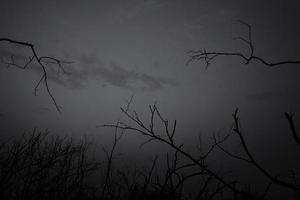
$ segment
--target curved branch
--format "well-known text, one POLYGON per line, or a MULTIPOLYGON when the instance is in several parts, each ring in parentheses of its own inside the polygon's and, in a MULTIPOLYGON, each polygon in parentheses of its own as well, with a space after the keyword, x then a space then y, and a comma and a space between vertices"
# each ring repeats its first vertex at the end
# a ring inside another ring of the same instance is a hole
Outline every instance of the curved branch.
POLYGON ((240 120, 238 114, 238 109, 236 109, 233 115, 235 127, 234 130, 238 135, 240 139, 242 146, 249 159, 254 166, 271 181, 276 184, 280 186, 282 186, 297 192, 300 192, 300 188, 297 185, 280 180, 276 177, 272 175, 265 169, 260 165, 258 163, 252 155, 249 150, 243 135, 241 130, 240 127, 240 120))
MULTIPOLYGON (((118 128, 124 130, 130 130, 134 132, 138 132, 138 133, 151 139, 151 141, 153 140, 161 142, 167 145, 180 154, 186 158, 195 166, 197 166, 206 173, 231 191, 236 194, 253 198, 253 195, 242 190, 237 189, 232 183, 226 180, 211 169, 206 165, 203 161, 196 158, 189 153, 183 150, 183 144, 176 144, 174 137, 175 136, 172 132, 172 136, 170 136, 169 131, 165 130, 166 138, 154 132, 153 129, 149 128, 139 119, 137 114, 133 110, 133 114, 129 113, 129 111, 121 108, 122 113, 130 120, 135 123, 136 127, 125 123, 113 124, 109 124, 97 126, 97 128, 102 127, 118 128)), ((166 129, 169 129, 168 125, 168 121, 163 118, 159 112, 157 107, 151 105, 152 115, 156 114, 159 120, 164 124, 166 129)), ((175 130, 171 129, 175 132, 175 130)))

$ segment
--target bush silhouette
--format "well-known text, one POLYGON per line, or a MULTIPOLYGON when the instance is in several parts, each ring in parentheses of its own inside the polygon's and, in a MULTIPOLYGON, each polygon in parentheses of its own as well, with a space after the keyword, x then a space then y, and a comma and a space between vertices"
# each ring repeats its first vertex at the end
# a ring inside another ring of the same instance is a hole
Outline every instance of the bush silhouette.
POLYGON ((93 189, 90 185, 87 185, 89 175, 95 171, 98 167, 98 163, 93 160, 89 154, 89 142, 85 139, 77 143, 70 138, 55 136, 50 137, 47 133, 40 132, 35 130, 31 133, 24 134, 20 139, 6 143, 2 142, 0 153, 0 192, 0 199, 75 199, 83 197, 88 197, 93 189))

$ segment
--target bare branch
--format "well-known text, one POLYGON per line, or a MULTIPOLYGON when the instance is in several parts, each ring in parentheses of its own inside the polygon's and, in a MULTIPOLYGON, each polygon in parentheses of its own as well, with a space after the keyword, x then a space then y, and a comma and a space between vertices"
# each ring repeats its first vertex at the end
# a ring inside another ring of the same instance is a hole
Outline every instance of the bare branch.
POLYGON ((0 38, 0 42, 6 42, 22 46, 27 47, 30 49, 32 56, 29 56, 28 60, 22 65, 20 65, 16 63, 13 55, 11 55, 10 60, 11 61, 6 61, 3 59, 1 59, 2 63, 6 64, 8 68, 9 67, 11 66, 19 68, 24 70, 27 69, 30 64, 34 61, 38 62, 38 66, 42 69, 43 74, 42 74, 40 79, 34 88, 34 94, 37 95, 37 90, 41 83, 44 83, 47 92, 56 109, 60 114, 61 112, 61 108, 58 104, 51 91, 48 82, 48 77, 47 66, 50 64, 56 65, 58 68, 58 74, 61 70, 64 74, 69 74, 65 70, 63 66, 65 64, 71 64, 72 62, 63 61, 59 59, 53 57, 47 56, 38 56, 37 52, 33 44, 27 42, 23 42, 6 38, 0 38))
POLYGON ((285 112, 285 114, 284 112, 286 118, 288 121, 290 128, 291 131, 294 139, 300 148, 300 139, 295 126, 293 116, 294 118, 294 114, 285 112))
POLYGON ((109 183, 111 178, 111 174, 113 169, 113 162, 115 150, 117 146, 118 143, 122 137, 124 133, 124 129, 121 129, 122 132, 119 135, 118 132, 119 121, 117 121, 115 125, 114 139, 113 142, 112 146, 110 151, 107 151, 104 147, 103 150, 105 152, 107 161, 107 167, 106 167, 104 183, 102 190, 102 197, 103 199, 106 195, 108 191, 110 186, 109 183))
POLYGON ((235 40, 239 40, 245 43, 248 47, 250 52, 248 56, 242 53, 238 52, 228 52, 210 51, 206 51, 206 49, 198 50, 191 50, 187 52, 189 58, 186 64, 188 64, 192 62, 203 61, 205 62, 206 68, 210 65, 212 61, 216 59, 218 57, 238 57, 245 61, 245 64, 249 64, 252 61, 258 61, 264 65, 269 67, 273 67, 278 66, 289 64, 300 64, 300 60, 288 60, 276 62, 270 62, 260 57, 255 55, 253 42, 252 39, 252 32, 251 25, 243 21, 239 20, 237 21, 248 28, 248 39, 245 39, 245 38, 241 36, 236 37, 232 38, 235 40))
POLYGON ((285 187, 297 192, 300 192, 300 188, 297 185, 280 180, 276 177, 270 174, 268 171, 258 164, 258 163, 252 155, 249 150, 243 135, 241 130, 240 127, 240 120, 238 114, 238 109, 236 109, 233 115, 235 127, 234 129, 235 133, 239 136, 242 146, 249 159, 254 166, 263 174, 270 180, 274 183, 281 186, 285 187))
MULTIPOLYGON (((172 129, 172 135, 170 134, 168 124, 168 120, 165 120, 155 105, 152 105, 150 111, 158 117, 163 125, 165 125, 165 137, 154 132, 151 128, 147 128, 145 124, 137 117, 138 115, 135 111, 134 114, 129 113, 129 112, 122 108, 121 109, 122 113, 135 123, 136 127, 123 122, 118 124, 112 124, 97 126, 98 127, 104 127, 119 128, 125 130, 130 130, 134 132, 140 133, 140 134, 149 138, 148 142, 155 140, 167 145, 191 162, 193 166, 196 166, 200 168, 201 173, 205 173, 210 176, 222 185, 217 191, 222 188, 227 188, 233 192, 239 195, 247 196, 248 198, 253 196, 249 193, 245 192, 242 190, 240 190, 233 185, 233 182, 229 182, 205 165, 203 161, 196 158, 189 153, 183 150, 183 144, 176 144, 173 138, 175 132, 176 125, 174 125, 175 128, 172 129)), ((176 165, 174 169, 178 170, 178 166, 177 168, 176 165)), ((197 173, 191 176, 197 175, 197 173)))
POLYGON ((143 191, 144 194, 146 192, 148 187, 150 183, 150 181, 152 177, 154 169, 157 163, 158 156, 155 156, 155 157, 152 162, 152 165, 148 173, 145 177, 145 178, 142 191, 143 191))

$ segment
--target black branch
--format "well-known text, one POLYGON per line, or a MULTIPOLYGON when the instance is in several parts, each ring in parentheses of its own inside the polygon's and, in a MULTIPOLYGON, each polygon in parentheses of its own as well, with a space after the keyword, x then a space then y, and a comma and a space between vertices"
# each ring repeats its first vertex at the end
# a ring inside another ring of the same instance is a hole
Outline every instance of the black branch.
MULTIPOLYGON (((151 115, 150 118, 150 123, 148 124, 142 121, 137 112, 129 110, 126 106, 125 108, 121 107, 121 111, 126 117, 129 121, 134 123, 132 125, 128 123, 124 122, 120 122, 117 124, 107 124, 96 126, 99 128, 104 127, 121 129, 122 130, 132 131, 148 138, 144 144, 149 142, 156 141, 171 147, 171 149, 175 150, 176 154, 179 154, 188 160, 190 164, 183 167, 194 166, 200 169, 199 173, 194 174, 190 175, 193 177, 203 173, 210 177, 220 184, 220 190, 227 189, 235 194, 253 199, 255 199, 251 193, 246 192, 235 186, 236 182, 229 181, 210 168, 205 161, 207 156, 202 157, 198 158, 189 153, 190 152, 185 151, 183 147, 184 145, 176 142, 176 120, 171 127, 169 121, 163 117, 156 105, 149 105, 151 115), (158 119, 159 122, 163 124, 164 129, 164 133, 159 133, 155 131, 154 126, 154 118, 158 119)), ((173 170, 178 170, 180 167, 175 166, 173 170)), ((189 178, 189 176, 182 178, 185 179, 189 178)), ((226 139, 221 140, 220 143, 226 140, 226 139)), ((216 193, 220 193, 219 189, 216 193)))
MULTIPOLYGON (((242 132, 240 125, 240 119, 238 113, 238 109, 236 109, 232 116, 233 116, 234 121, 234 125, 235 125, 233 130, 238 136, 241 142, 242 147, 244 150, 249 159, 250 163, 255 167, 265 176, 273 183, 278 185, 289 189, 294 191, 298 193, 300 192, 300 187, 295 184, 284 181, 279 179, 275 176, 271 175, 271 173, 259 164, 254 157, 250 151, 247 144, 242 132)), ((288 121, 293 124, 292 118, 287 118, 291 120, 288 121)))
POLYGON ((294 121, 294 114, 285 112, 285 114, 284 112, 286 118, 288 121, 292 135, 298 146, 300 147, 300 139, 298 133, 297 133, 294 121))
POLYGON ((58 104, 49 86, 48 79, 48 75, 47 66, 50 64, 57 66, 58 70, 57 71, 58 73, 62 72, 64 74, 68 74, 65 70, 63 65, 67 64, 71 64, 72 62, 65 61, 49 56, 39 56, 36 49, 35 48, 34 44, 28 42, 24 42, 7 38, 0 38, 0 42, 7 42, 13 44, 18 45, 29 48, 29 51, 30 49, 32 55, 22 64, 16 64, 14 55, 11 55, 9 61, 5 61, 3 58, 1 61, 3 63, 9 68, 10 67, 16 67, 23 70, 27 69, 30 65, 31 64, 35 61, 42 70, 42 74, 38 82, 37 83, 34 88, 34 95, 37 95, 38 89, 41 85, 43 83, 49 96, 55 107, 58 112, 61 113, 61 108, 58 104))
POLYGON ((192 62, 204 61, 206 68, 210 65, 212 61, 216 59, 218 57, 238 57, 242 59, 245 63, 246 64, 248 64, 253 61, 257 61, 268 67, 272 67, 284 65, 289 64, 300 64, 300 60, 287 60, 275 62, 271 62, 264 59, 260 57, 255 55, 255 51, 252 38, 252 26, 247 23, 243 21, 239 20, 237 21, 248 28, 248 36, 247 38, 240 36, 232 38, 235 40, 239 40, 247 45, 249 50, 249 54, 247 55, 243 53, 239 52, 233 52, 211 51, 207 51, 206 49, 198 50, 191 50, 187 52, 189 58, 187 62, 187 64, 191 63, 192 62))

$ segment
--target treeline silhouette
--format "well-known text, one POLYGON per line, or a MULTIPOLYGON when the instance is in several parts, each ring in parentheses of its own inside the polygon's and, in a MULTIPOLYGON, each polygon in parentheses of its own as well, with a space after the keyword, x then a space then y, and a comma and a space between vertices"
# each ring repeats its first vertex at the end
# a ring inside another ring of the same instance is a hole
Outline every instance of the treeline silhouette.
MULTIPOLYGON (((111 150, 103 149, 107 157, 100 161, 96 160, 94 156, 91 144, 86 137, 84 139, 76 141, 70 137, 52 136, 47 132, 35 130, 34 131, 25 133, 19 138, 11 139, 7 141, 1 140, 0 153, 0 199, 15 200, 23 200, 27 199, 38 200, 50 199, 79 200, 89 199, 89 200, 141 199, 180 199, 180 190, 168 187, 173 176, 169 166, 163 177, 155 176, 154 173, 157 161, 157 157, 155 157, 150 168, 142 171, 136 168, 132 171, 128 168, 116 168, 113 164, 114 150, 120 138, 117 132, 111 150)), ((183 186, 180 182, 176 187, 183 186)))
POLYGON ((78 199, 91 193, 94 189, 92 185, 87 184, 88 177, 97 169, 99 165, 89 154, 89 145, 86 138, 78 142, 74 142, 71 138, 56 136, 49 136, 47 132, 42 132, 35 130, 31 133, 25 133, 21 138, 8 141, 1 140, 0 153, 0 199, 78 199))
MULTIPOLYGON (((102 149, 105 155, 102 159, 94 156, 95 148, 86 136, 80 140, 76 140, 70 137, 54 136, 45 131, 35 130, 25 133, 20 137, 7 140, 1 139, 0 148, 0 199, 15 200, 46 200, 50 199, 77 200, 146 200, 158 199, 173 200, 190 199, 201 200, 224 199, 228 200, 257 199, 264 200, 271 199, 271 187, 275 185, 290 193, 294 194, 295 199, 299 199, 300 190, 298 183, 298 176, 296 172, 292 172, 292 176, 288 180, 274 175, 257 162, 248 147, 240 127, 240 121, 237 109, 232 115, 234 123, 230 131, 222 135, 213 134, 213 142, 208 146, 201 146, 201 140, 198 141, 198 149, 197 153, 187 151, 184 144, 177 140, 176 133, 176 120, 172 123, 164 118, 155 104, 149 106, 151 116, 149 122, 144 122, 136 111, 131 109, 130 102, 121 111, 130 120, 126 123, 119 121, 114 124, 106 124, 98 127, 110 127, 114 128, 113 142, 110 149, 102 149), (116 149, 120 141, 129 131, 140 134, 146 138, 142 146, 153 141, 157 141, 162 145, 169 147, 170 151, 166 152, 163 157, 153 156, 151 164, 146 167, 141 164, 133 168, 118 165, 115 159, 117 154, 116 149), (241 182, 239 177, 232 175, 227 175, 225 171, 217 171, 213 163, 208 161, 210 157, 214 156, 213 151, 220 151, 234 159, 246 163, 258 172, 252 176, 265 176, 268 180, 264 189, 256 192, 257 187, 253 187, 247 183, 241 182), (232 137, 237 137, 241 145, 241 150, 245 154, 237 154, 227 149, 224 144, 232 137), (193 191, 188 189, 193 183, 193 191), (164 129, 158 128, 161 124, 164 129)), ((293 137, 297 145, 299 139, 294 122, 293 115, 285 113, 293 137)))
MULTIPOLYGON (((271 171, 261 165, 252 153, 241 129, 241 123, 238 109, 232 114, 233 124, 229 130, 221 134, 213 134, 213 140, 208 146, 203 144, 203 140, 199 138, 196 153, 187 151, 184 143, 177 139, 176 130, 177 121, 171 122, 163 117, 156 104, 149 105, 150 118, 148 122, 141 118, 137 111, 130 109, 131 100, 125 107, 121 107, 121 111, 129 121, 122 121, 115 124, 106 124, 98 127, 109 127, 119 129, 125 131, 131 131, 136 133, 145 137, 146 141, 142 145, 155 141, 167 146, 174 151, 174 155, 166 155, 166 172, 162 192, 166 189, 176 195, 180 199, 186 199, 186 194, 183 193, 188 185, 189 180, 193 179, 197 185, 195 193, 187 198, 200 200, 217 199, 258 199, 262 200, 271 198, 270 190, 274 186, 280 190, 284 191, 288 194, 293 194, 294 199, 299 199, 300 195, 299 176, 297 171, 290 170, 291 176, 287 177, 273 175, 271 171), (250 175, 257 177, 265 177, 267 181, 264 188, 260 188, 260 191, 255 191, 257 187, 241 181, 239 175, 226 174, 226 171, 218 171, 215 167, 214 163, 209 162, 209 158, 213 157, 216 150, 231 158, 242 163, 246 163, 249 167, 255 169, 256 173, 250 175), (239 152, 235 152, 228 148, 228 142, 230 138, 236 138, 240 146, 239 152), (162 129, 157 128, 162 126, 162 129)), ((290 113, 283 113, 290 127, 291 137, 299 147, 299 136, 294 121, 294 114, 290 113)), ((161 186, 159 182, 155 182, 156 186, 161 186)), ((168 199, 175 199, 168 195, 168 199)))
MULTIPOLYGON (((21 138, 5 141, 1 140, 0 153, 0 199, 14 200, 33 199, 31 200, 56 199, 72 200, 97 199, 101 200, 108 199, 153 199, 170 198, 174 199, 177 194, 167 190, 167 186, 160 182, 160 178, 157 176, 156 185, 152 185, 152 176, 157 158, 153 162, 152 166, 148 172, 140 172, 136 169, 132 172, 128 169, 114 169, 112 162, 114 154, 114 149, 118 141, 115 137, 112 150, 107 151, 107 160, 106 158, 100 162, 94 158, 90 142, 85 138, 76 142, 71 137, 52 136, 46 132, 34 130, 33 132, 24 133, 21 138), (131 176, 136 177, 133 181, 131 176)), ((166 184, 166 180, 162 181, 166 184)))

